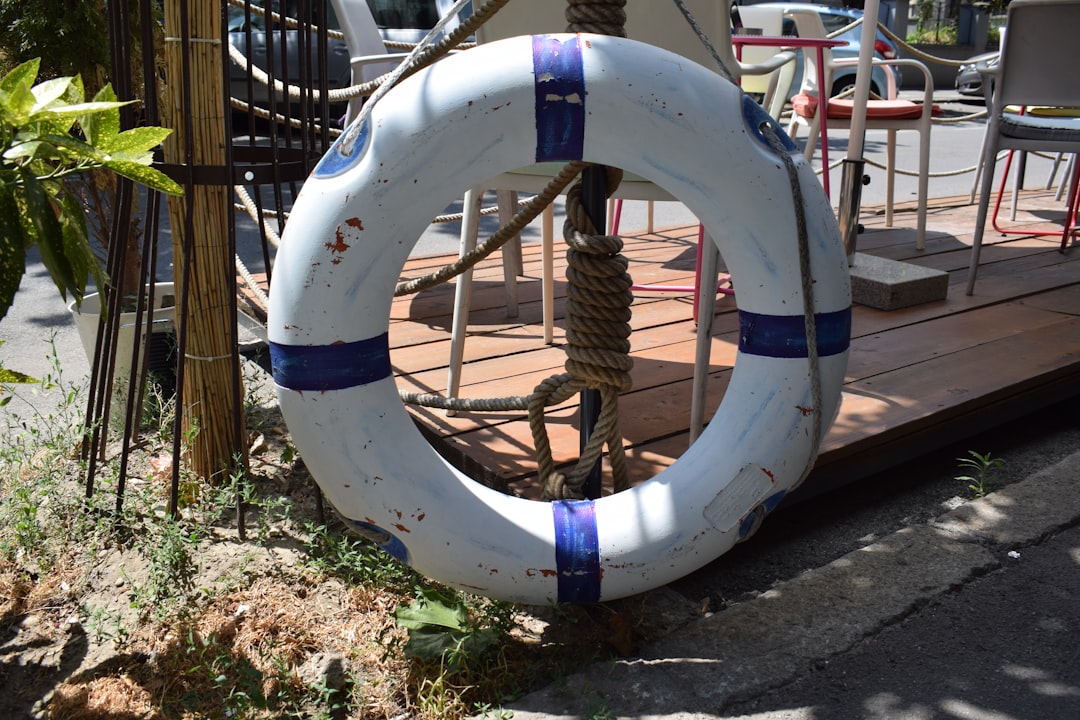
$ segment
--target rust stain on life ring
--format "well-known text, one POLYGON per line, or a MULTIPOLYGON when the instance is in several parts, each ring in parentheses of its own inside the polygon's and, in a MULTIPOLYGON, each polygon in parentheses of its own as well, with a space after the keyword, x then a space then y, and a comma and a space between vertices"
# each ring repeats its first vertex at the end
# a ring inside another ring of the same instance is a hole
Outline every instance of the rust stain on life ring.
MULTIPOLYGON (((329 242, 325 244, 326 248, 334 255, 340 255, 345 253, 352 246, 344 240, 346 240, 346 236, 340 225, 336 228, 334 242, 329 242)), ((362 232, 364 228, 360 219, 356 217, 345 219, 344 224, 351 228, 357 232, 362 232)), ((339 257, 333 257, 331 261, 335 266, 343 260, 339 257)))

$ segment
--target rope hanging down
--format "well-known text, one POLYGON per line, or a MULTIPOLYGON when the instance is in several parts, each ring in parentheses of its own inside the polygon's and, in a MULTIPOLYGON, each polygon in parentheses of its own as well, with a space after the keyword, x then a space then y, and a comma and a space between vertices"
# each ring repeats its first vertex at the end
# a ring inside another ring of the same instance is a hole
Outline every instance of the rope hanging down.
MULTIPOLYGON (((620 254, 623 244, 618 236, 600 234, 581 204, 582 187, 577 183, 566 196, 567 217, 564 226, 564 238, 568 246, 567 267, 566 372, 546 379, 536 387, 529 405, 529 416, 544 499, 582 498, 582 486, 607 445, 615 492, 629 487, 629 478, 619 423, 618 394, 631 389, 630 326, 632 295, 627 259, 620 254), (600 416, 575 466, 566 474, 555 472, 543 411, 546 406, 556 404, 585 389, 598 390, 601 400, 600 416)), ((607 167, 609 196, 618 185, 623 171, 607 167)))

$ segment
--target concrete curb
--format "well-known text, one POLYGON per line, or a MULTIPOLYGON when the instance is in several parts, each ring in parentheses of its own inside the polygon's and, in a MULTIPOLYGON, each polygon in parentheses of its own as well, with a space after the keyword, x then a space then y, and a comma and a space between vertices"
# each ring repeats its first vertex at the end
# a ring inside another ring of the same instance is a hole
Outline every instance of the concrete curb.
POLYGON ((699 720, 718 717, 724 705, 786 684, 918 610, 935 597, 999 567, 1009 550, 1036 544, 1060 530, 1080 522, 1080 452, 994 494, 962 505, 927 524, 910 527, 781 584, 756 598, 690 624, 645 649, 640 658, 595 664, 559 683, 505 706, 516 720, 553 720, 557 718, 630 717, 637 719, 699 720))

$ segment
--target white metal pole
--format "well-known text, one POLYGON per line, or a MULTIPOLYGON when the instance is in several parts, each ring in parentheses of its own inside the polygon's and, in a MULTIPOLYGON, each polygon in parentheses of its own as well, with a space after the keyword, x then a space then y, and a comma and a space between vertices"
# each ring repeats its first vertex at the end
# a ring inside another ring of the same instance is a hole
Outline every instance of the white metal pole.
POLYGON ((848 149, 848 159, 863 160, 866 109, 869 93, 873 63, 879 7, 879 0, 866 0, 864 8, 863 23, 861 30, 859 55, 848 149))

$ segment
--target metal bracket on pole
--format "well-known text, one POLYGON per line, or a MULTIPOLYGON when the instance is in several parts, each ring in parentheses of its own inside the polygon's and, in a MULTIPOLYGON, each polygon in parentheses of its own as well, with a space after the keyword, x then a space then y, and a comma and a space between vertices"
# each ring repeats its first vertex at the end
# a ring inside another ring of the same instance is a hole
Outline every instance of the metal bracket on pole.
POLYGON ((861 206, 861 190, 864 183, 864 175, 865 161, 860 159, 846 159, 842 161, 841 191, 838 212, 838 219, 849 266, 853 265, 859 227, 859 217, 861 206))

